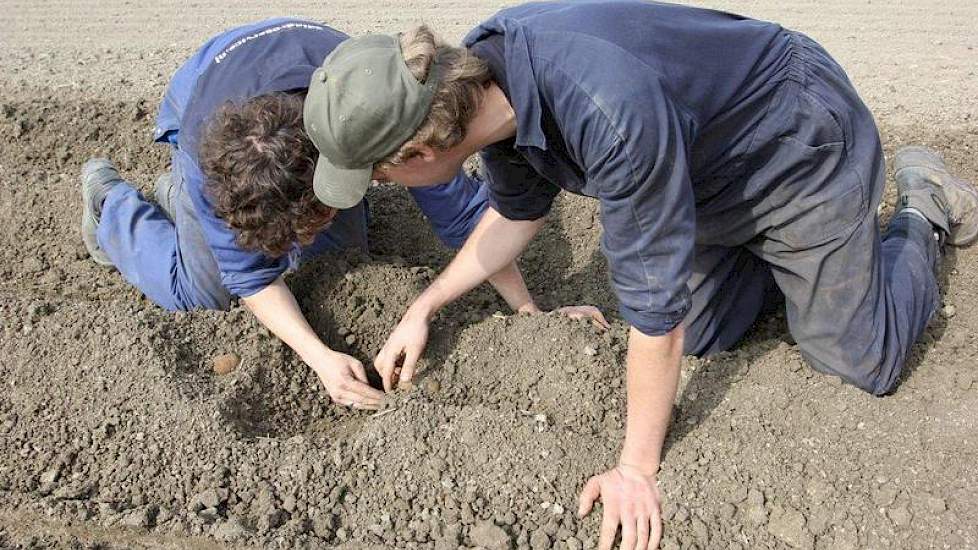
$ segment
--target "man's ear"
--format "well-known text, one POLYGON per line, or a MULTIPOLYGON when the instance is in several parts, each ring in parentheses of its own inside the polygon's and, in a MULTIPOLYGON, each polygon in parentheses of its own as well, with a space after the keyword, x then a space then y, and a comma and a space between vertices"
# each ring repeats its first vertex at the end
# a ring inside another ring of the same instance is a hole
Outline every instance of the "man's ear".
POLYGON ((433 162, 437 160, 438 156, 436 151, 431 147, 427 145, 417 145, 415 151, 416 149, 416 156, 425 162, 433 162))

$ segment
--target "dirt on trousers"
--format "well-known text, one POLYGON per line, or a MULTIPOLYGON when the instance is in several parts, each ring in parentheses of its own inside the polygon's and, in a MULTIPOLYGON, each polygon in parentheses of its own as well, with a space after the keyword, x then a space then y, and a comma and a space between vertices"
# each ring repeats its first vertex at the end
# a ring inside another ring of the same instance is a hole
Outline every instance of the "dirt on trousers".
MULTIPOLYGON (((395 393, 380 414, 334 406, 309 368, 238 305, 229 312, 165 313, 115 273, 91 262, 79 237, 79 166, 91 155, 106 155, 144 192, 168 165, 167 150, 149 141, 158 96, 147 91, 116 94, 113 82, 79 90, 35 75, 19 50, 11 48, 10 64, 0 70, 0 106, 0 548, 105 548, 578 549, 596 546, 600 513, 578 521, 576 495, 587 478, 614 464, 623 435, 625 325, 619 320, 603 335, 585 323, 554 316, 511 316, 490 287, 480 288, 437 316, 414 388, 395 393), (221 375, 212 369, 216 357, 234 354, 221 375)), ((738 348, 705 360, 686 358, 660 476, 666 549, 816 548, 821 549, 978 548, 978 283, 978 250, 949 253, 942 270, 943 305, 916 348, 898 391, 884 399, 873 397, 806 367, 779 314, 764 318, 738 348)), ((306 264, 288 280, 311 324, 330 346, 370 362, 408 303, 450 259, 402 188, 382 186, 370 189, 372 254, 337 253, 306 264)), ((590 302, 614 318, 615 302, 599 247, 600 223, 595 202, 565 194, 521 262, 529 285, 543 308, 590 302)), ((956 173, 978 181, 978 117, 954 103, 933 120, 903 116, 874 80, 867 101, 881 96, 878 116, 887 152, 909 142, 940 148, 956 173), (956 124, 937 124, 960 113, 956 124)), ((883 219, 891 212, 895 193, 889 180, 883 219)), ((918 93, 907 102, 927 104, 918 93)))

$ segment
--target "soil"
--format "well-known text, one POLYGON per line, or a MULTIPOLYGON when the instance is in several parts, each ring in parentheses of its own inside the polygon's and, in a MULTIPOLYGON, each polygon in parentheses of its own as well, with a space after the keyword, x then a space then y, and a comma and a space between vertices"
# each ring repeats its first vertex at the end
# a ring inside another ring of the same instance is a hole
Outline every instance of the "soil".
MULTIPOLYGON (((0 43, 0 300, 0 548, 532 548, 592 548, 600 518, 575 519, 576 496, 585 479, 614 463, 623 432, 625 326, 618 320, 607 334, 559 316, 511 316, 489 287, 472 293, 437 317, 416 384, 395 393, 379 414, 334 406, 310 370, 238 305, 229 312, 166 313, 112 272, 89 260, 77 232, 80 208, 77 172, 89 155, 109 156, 129 179, 146 190, 168 163, 165 149, 149 142, 153 114, 167 74, 207 35, 231 23, 290 11, 324 19, 320 2, 237 3, 233 14, 200 4, 188 18, 159 3, 118 6, 1 5, 12 20, 0 43)), ((876 399, 805 366, 779 314, 763 319, 738 349, 704 360, 686 359, 661 474, 666 548, 978 548, 978 371, 978 251, 953 252, 944 262, 944 307, 930 324, 895 395, 876 399)), ((919 142, 939 148, 960 175, 978 181, 977 54, 973 26, 978 10, 972 2, 926 2, 884 10, 840 1, 797 4, 765 0, 749 5, 752 15, 780 20, 821 40, 841 59, 877 115, 887 149, 919 142)), ((372 254, 340 254, 313 261, 288 280, 313 326, 329 345, 369 362, 409 302, 452 256, 436 240, 403 190, 385 185, 370 190, 372 254)), ((564 195, 543 233, 521 259, 528 283, 543 307, 592 302, 614 318, 615 303, 598 247, 600 225, 594 203, 564 195)), ((338 4, 331 24, 351 32, 400 29, 421 15, 453 38, 498 6, 427 2, 400 16, 355 2, 338 4)))

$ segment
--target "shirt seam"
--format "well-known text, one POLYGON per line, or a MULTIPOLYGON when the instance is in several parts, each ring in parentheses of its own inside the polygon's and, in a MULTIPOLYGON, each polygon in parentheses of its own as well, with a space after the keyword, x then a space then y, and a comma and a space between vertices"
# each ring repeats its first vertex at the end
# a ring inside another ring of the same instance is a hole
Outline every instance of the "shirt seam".
MULTIPOLYGON (((637 172, 634 166, 634 162, 626 147, 622 146, 625 140, 618 125, 613 123, 612 119, 608 114, 578 82, 563 70, 553 64, 552 60, 537 56, 530 56, 535 60, 545 61, 548 69, 559 73, 585 95, 590 103, 594 106, 614 131, 615 142, 605 149, 600 156, 606 156, 614 147, 620 147, 627 160, 629 173, 632 185, 638 184, 637 172)), ((627 199, 630 211, 636 224, 640 231, 645 231, 637 212, 633 196, 629 195, 627 199)), ((646 283, 650 277, 645 256, 640 250, 639 255, 646 283)), ((646 309, 653 309, 650 291, 646 301, 646 309)), ((663 89, 666 99, 672 101, 672 97, 667 90, 663 89)))

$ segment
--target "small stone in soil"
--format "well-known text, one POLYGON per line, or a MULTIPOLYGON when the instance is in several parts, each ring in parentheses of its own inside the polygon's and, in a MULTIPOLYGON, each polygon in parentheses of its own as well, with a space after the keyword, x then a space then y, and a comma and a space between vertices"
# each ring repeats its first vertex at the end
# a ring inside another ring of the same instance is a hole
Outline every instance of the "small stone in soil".
POLYGON ((213 359, 213 369, 216 374, 221 375, 225 375, 236 369, 240 363, 240 358, 235 354, 230 353, 224 354, 218 356, 213 359))
POLYGON ((426 379, 423 385, 425 393, 431 395, 435 395, 440 391, 441 387, 439 381, 434 379, 426 379))
POLYGON ((470 530, 469 537, 474 546, 480 546, 490 550, 510 550, 512 547, 512 541, 507 533, 501 528, 497 526, 491 521, 480 521, 470 530))

